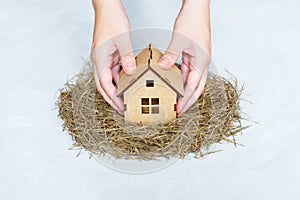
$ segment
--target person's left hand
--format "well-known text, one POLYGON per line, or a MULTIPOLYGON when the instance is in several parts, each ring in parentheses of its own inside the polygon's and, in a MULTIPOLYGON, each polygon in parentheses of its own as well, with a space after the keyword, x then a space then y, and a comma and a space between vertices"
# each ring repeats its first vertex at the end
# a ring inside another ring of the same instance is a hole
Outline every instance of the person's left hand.
POLYGON ((208 72, 208 67, 210 63, 211 51, 210 22, 210 0, 183 0, 183 4, 180 12, 175 22, 174 29, 171 42, 167 50, 158 63, 162 69, 167 69, 173 66, 181 54, 182 58, 181 70, 183 75, 183 79, 185 83, 184 92, 184 96, 178 99, 176 110, 177 112, 177 116, 181 116, 186 111, 195 103, 204 90, 208 72))

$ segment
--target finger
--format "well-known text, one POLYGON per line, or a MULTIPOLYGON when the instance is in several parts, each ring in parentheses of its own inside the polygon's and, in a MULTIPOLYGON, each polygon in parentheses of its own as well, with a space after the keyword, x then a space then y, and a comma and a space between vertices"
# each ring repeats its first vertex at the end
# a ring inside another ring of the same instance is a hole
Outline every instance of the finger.
POLYGON ((118 49, 120 57, 121 57, 122 68, 123 68, 125 73, 129 75, 131 75, 135 72, 136 68, 136 62, 134 54, 132 48, 132 44, 130 31, 122 34, 116 38, 116 45, 118 49))
POLYGON ((189 74, 189 69, 186 63, 184 62, 183 62, 180 67, 182 74, 184 84, 185 83, 187 78, 188 72, 189 74))
POLYGON ((201 78, 202 75, 200 74, 195 70, 191 70, 188 75, 187 77, 187 81, 184 90, 184 96, 178 99, 177 106, 177 111, 179 115, 182 113, 182 109, 184 108, 188 101, 194 93, 196 90, 196 88, 198 88, 201 78))
POLYGON ((188 101, 184 107, 181 112, 182 113, 186 112, 198 99, 200 95, 204 92, 205 86, 207 79, 208 69, 206 69, 203 74, 200 82, 198 87, 195 92, 188 101))
POLYGON ((118 107, 112 100, 113 99, 109 98, 105 91, 103 90, 101 86, 99 76, 98 78, 98 74, 96 71, 94 74, 96 86, 98 92, 100 93, 107 103, 108 103, 117 111, 122 115, 123 115, 123 113, 118 107))
POLYGON ((121 56, 121 60, 122 66, 123 69, 126 74, 131 75, 135 72, 136 68, 136 63, 135 58, 133 52, 131 52, 121 56))
POLYGON ((188 66, 184 63, 181 65, 181 69, 180 67, 181 70, 184 83, 186 82, 187 76, 189 72, 189 70, 188 66))
POLYGON ((164 54, 160 59, 158 63, 161 68, 166 69, 171 68, 177 61, 183 50, 187 45, 187 39, 177 32, 174 31, 172 35, 172 38, 168 48, 164 54))
POLYGON ((107 69, 100 78, 100 84, 101 88, 105 91, 106 94, 113 102, 123 113, 124 110, 124 106, 123 102, 121 98, 116 96, 116 87, 113 85, 112 80, 112 73, 111 69, 107 69))
POLYGON ((115 84, 118 84, 120 77, 120 65, 118 62, 117 64, 113 66, 111 70, 112 70, 112 74, 113 78, 115 84))
POLYGON ((174 53, 168 50, 167 50, 160 59, 158 63, 159 66, 164 69, 168 69, 172 67, 175 64, 179 57, 179 55, 177 55, 174 53))

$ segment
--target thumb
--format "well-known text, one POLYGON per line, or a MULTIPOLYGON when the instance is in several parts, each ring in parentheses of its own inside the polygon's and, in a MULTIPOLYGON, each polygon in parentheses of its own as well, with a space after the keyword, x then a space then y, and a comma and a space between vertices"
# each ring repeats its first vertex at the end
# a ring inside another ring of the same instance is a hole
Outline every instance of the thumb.
POLYGON ((174 31, 172 35, 172 38, 167 50, 166 51, 163 56, 162 56, 158 62, 159 66, 164 69, 167 69, 172 67, 176 62, 181 54, 187 43, 186 39, 179 33, 175 31, 174 31))
POLYGON ((132 48, 131 35, 129 31, 118 36, 116 40, 116 45, 118 49, 121 59, 122 67, 125 73, 129 75, 131 75, 135 72, 136 68, 136 63, 134 54, 132 48))
POLYGON ((158 64, 161 68, 165 69, 169 69, 170 68, 175 64, 178 59, 179 55, 172 52, 168 49, 160 59, 158 62, 158 64))
POLYGON ((135 58, 133 52, 130 52, 124 55, 121 55, 121 59, 122 67, 125 73, 129 75, 131 75, 135 72, 136 68, 136 63, 135 58))

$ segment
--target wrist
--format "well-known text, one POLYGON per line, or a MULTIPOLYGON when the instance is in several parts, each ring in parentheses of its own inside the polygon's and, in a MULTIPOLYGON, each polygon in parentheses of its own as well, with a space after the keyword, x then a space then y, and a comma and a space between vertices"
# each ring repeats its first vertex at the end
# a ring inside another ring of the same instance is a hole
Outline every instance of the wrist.
POLYGON ((103 21, 100 19, 109 19, 111 20, 119 18, 120 19, 124 17, 124 15, 126 19, 128 18, 126 12, 126 11, 122 4, 120 0, 93 0, 93 5, 95 12, 96 23, 98 20, 98 22, 103 21))
POLYGON ((102 7, 105 6, 109 5, 113 6, 121 4, 120 0, 92 0, 92 3, 95 10, 97 10, 102 7))
POLYGON ((182 0, 182 7, 187 6, 194 6, 192 7, 197 6, 195 7, 199 6, 202 7, 211 5, 210 4, 210 0, 182 0))

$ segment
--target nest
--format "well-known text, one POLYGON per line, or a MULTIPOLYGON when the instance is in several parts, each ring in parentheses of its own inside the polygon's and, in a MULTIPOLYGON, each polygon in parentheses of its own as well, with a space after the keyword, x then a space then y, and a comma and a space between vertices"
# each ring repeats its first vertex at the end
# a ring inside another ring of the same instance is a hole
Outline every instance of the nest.
POLYGON ((236 145, 235 135, 245 129, 241 123, 240 98, 242 90, 238 88, 236 79, 229 80, 217 75, 210 73, 209 74, 204 93, 200 96, 198 100, 183 116, 169 123, 152 125, 135 124, 125 121, 122 116, 118 115, 96 90, 95 86, 93 73, 91 68, 86 68, 79 74, 70 81, 65 84, 64 88, 60 89, 60 94, 56 104, 59 110, 59 116, 63 121, 63 129, 68 131, 74 141, 73 149, 86 150, 92 155, 98 155, 103 156, 108 154, 116 158, 135 159, 147 160, 162 157, 168 158, 173 157, 185 158, 188 155, 193 155, 197 158, 213 152, 213 145, 222 141, 232 142, 236 145))

